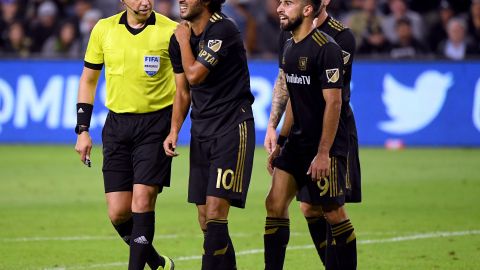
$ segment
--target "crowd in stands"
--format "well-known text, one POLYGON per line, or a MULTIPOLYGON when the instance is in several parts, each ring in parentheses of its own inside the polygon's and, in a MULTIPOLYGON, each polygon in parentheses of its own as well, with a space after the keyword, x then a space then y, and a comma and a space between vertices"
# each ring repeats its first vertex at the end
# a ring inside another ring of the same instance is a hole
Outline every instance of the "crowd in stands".
MULTIPOLYGON (((422 59, 445 59, 460 60, 480 56, 480 0, 331 0, 329 13, 349 27, 355 35, 358 54, 365 58, 422 59)), ((120 1, 116 0, 0 0, 0 58, 10 57, 21 58, 41 57, 46 58, 82 58, 84 54, 91 30, 99 19, 113 15, 124 8, 120 1)), ((279 19, 276 10, 280 0, 228 0, 222 11, 235 20, 242 33, 249 58, 276 59, 278 52, 279 19)), ((178 21, 178 0, 155 0, 155 10, 173 19, 178 21)))

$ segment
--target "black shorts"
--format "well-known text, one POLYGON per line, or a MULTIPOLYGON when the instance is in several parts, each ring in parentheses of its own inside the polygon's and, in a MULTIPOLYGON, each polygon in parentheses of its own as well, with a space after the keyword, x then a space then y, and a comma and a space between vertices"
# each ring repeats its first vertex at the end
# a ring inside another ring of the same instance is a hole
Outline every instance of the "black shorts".
POLYGON ((352 112, 348 118, 347 122, 349 133, 349 149, 348 156, 346 186, 347 190, 346 195, 346 202, 352 203, 356 203, 361 202, 362 198, 361 187, 361 170, 359 158, 359 152, 358 139, 354 116, 352 112))
MULTIPOLYGON (((347 126, 349 133, 349 149, 348 153, 346 169, 345 186, 346 193, 345 198, 345 202, 350 203, 356 203, 361 202, 361 176, 359 156, 358 145, 358 139, 355 121, 353 113, 348 116, 347 122, 347 126)), ((297 194, 297 200, 303 202, 312 204, 309 193, 306 189, 301 189, 297 194)))
POLYGON ((102 132, 103 150, 103 171, 105 192, 126 191, 132 191, 134 184, 141 184, 155 186, 159 186, 159 192, 161 192, 164 186, 170 186, 171 164, 171 157, 166 157, 163 147, 163 143, 170 130, 172 107, 170 106, 159 111, 142 114, 118 114, 113 112, 109 112, 102 132))
POLYGON ((341 205, 345 204, 346 186, 345 178, 347 163, 346 158, 341 156, 332 156, 331 161, 330 176, 319 181, 313 181, 310 175, 307 175, 309 167, 316 153, 308 154, 300 154, 293 151, 287 140, 286 146, 282 149, 280 154, 273 162, 274 167, 285 171, 293 176, 297 184, 298 189, 297 198, 301 197, 303 202, 304 201, 314 205, 330 206, 331 205, 341 205))
POLYGON ((251 176, 255 145, 255 129, 253 120, 246 120, 222 136, 205 141, 201 141, 192 136, 190 144, 190 174, 189 179, 188 202, 200 205, 206 204, 206 197, 209 196, 223 198, 229 201, 232 206, 244 209, 251 176))

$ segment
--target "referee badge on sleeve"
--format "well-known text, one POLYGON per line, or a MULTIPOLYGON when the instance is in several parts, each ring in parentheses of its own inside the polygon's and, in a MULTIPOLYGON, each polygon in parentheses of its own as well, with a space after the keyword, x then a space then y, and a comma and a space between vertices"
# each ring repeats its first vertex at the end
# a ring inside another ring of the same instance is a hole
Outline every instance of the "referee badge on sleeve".
POLYGON ((153 76, 158 72, 160 65, 160 56, 157 56, 147 55, 145 56, 144 57, 144 69, 148 76, 153 76))

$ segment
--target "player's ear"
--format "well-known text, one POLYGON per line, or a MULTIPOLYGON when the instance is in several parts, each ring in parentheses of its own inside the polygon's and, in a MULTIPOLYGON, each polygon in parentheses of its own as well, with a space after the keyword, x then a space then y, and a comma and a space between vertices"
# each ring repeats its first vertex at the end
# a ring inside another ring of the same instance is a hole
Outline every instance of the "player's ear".
POLYGON ((303 9, 303 13, 304 17, 308 17, 313 15, 314 13, 314 9, 313 5, 305 5, 303 9))

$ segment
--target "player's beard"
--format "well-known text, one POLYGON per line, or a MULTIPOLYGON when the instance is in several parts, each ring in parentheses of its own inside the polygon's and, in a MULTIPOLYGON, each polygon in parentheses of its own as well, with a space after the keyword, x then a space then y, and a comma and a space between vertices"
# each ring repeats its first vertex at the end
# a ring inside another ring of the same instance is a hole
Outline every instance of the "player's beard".
POLYGON ((180 18, 191 22, 197 18, 199 17, 203 10, 202 2, 203 1, 199 0, 193 5, 189 5, 187 8, 187 12, 184 14, 181 13, 183 12, 180 12, 180 18))
POLYGON ((301 16, 297 16, 294 18, 288 18, 288 22, 286 24, 282 24, 281 22, 281 29, 285 31, 292 31, 296 29, 301 25, 303 21, 303 17, 300 15, 301 16))

